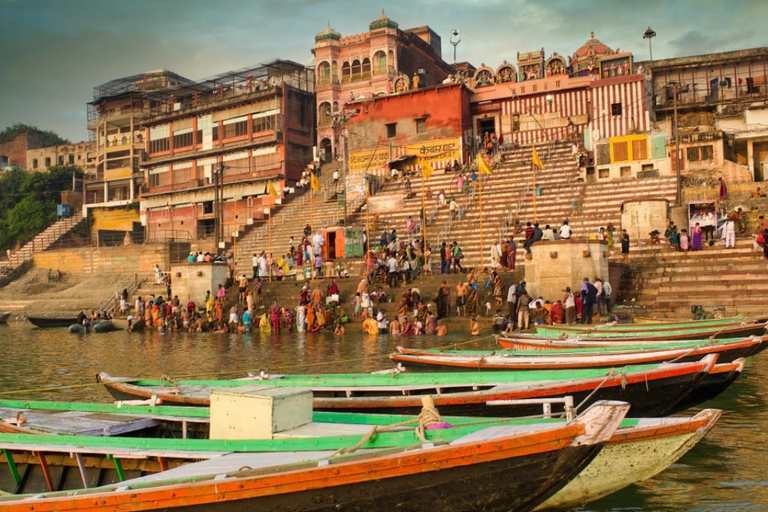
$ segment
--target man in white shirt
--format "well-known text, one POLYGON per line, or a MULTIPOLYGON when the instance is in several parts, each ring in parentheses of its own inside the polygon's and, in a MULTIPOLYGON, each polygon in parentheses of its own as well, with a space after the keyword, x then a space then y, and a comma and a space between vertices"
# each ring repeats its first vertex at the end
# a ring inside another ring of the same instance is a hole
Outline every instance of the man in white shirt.
POLYGON ((377 322, 379 330, 379 334, 388 334, 388 325, 389 323, 384 310, 383 309, 378 311, 377 318, 377 322))
POLYGON ((517 301, 516 288, 516 284, 512 283, 509 287, 506 301, 508 305, 508 310, 509 316, 513 323, 516 316, 516 305, 517 301))
POLYGON ((559 230, 559 235, 560 239, 570 239, 573 233, 572 229, 569 225, 568 220, 565 220, 559 230))
POLYGON ((387 282, 390 288, 397 286, 397 270, 398 272, 397 264, 397 260, 392 253, 387 260, 386 264, 387 264, 388 273, 387 278, 387 282))
POLYGON ((607 280, 603 282, 603 296, 605 304, 605 309, 608 314, 612 313, 611 312, 611 302, 612 287, 609 281, 607 280))
POLYGON ((258 274, 258 269, 259 265, 257 253, 253 253, 252 258, 252 266, 253 274, 252 279, 254 280, 257 278, 258 274))

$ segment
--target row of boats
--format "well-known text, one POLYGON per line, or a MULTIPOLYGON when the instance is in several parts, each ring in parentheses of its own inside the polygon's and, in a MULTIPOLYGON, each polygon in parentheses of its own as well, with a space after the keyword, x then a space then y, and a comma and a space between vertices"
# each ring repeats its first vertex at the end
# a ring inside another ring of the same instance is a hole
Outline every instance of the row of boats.
POLYGON ((743 318, 716 322, 579 328, 497 339, 502 348, 493 351, 427 350, 400 347, 392 357, 399 367, 374 374, 273 375, 262 372, 231 380, 141 380, 100 373, 97 378, 118 402, 112 404, 0 401, 0 489, 10 494, 0 497, 0 510, 268 510, 384 510, 565 510, 578 507, 664 470, 688 451, 712 429, 722 412, 710 408, 689 416, 669 416, 709 400, 724 391, 743 371, 747 358, 767 347, 766 318, 743 318), (696 337, 660 342, 651 336, 684 331, 696 337), (742 337, 729 337, 734 323, 744 328, 742 337), (430 372, 412 373, 410 366, 430 367, 430 372))

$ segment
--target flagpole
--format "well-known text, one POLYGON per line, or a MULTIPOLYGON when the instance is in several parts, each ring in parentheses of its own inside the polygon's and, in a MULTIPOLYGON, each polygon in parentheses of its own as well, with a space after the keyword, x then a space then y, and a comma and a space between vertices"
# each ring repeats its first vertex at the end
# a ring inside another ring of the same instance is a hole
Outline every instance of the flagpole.
POLYGON ((366 177, 365 188, 365 199, 366 221, 366 250, 364 258, 365 263, 367 264, 367 259, 370 252, 370 228, 369 207, 368 200, 370 192, 369 191, 369 184, 366 177))
POLYGON ((484 246, 483 235, 483 219, 482 196, 482 183, 483 175, 480 173, 478 173, 478 189, 479 193, 478 197, 479 201, 479 218, 480 240, 480 258, 479 271, 482 271, 483 265, 483 250, 484 246))
MULTIPOLYGON (((536 205, 537 201, 536 197, 536 185, 535 166, 533 159, 532 157, 532 163, 531 167, 532 171, 532 175, 533 197, 533 222, 536 223, 536 205)), ((535 152, 535 146, 533 151, 535 152)))
MULTIPOLYGON (((426 221, 425 200, 425 185, 424 172, 422 167, 421 178, 421 185, 422 207, 422 253, 425 259, 426 257, 427 249, 427 243, 426 239, 427 235, 426 221)), ((426 259, 424 261, 426 265, 426 259)))
MULTIPOLYGON (((271 204, 268 209, 268 250, 271 259, 272 257, 272 248, 271 225, 271 204)), ((272 280, 272 269, 270 263, 269 270, 269 282, 273 281, 272 280)))

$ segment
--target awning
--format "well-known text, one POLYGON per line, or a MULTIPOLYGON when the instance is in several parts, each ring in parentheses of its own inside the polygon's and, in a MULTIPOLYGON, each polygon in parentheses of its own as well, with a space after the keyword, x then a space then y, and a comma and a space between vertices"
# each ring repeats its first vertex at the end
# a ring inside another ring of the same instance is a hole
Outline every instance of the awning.
POLYGON ((404 166, 409 165, 415 164, 419 157, 415 155, 406 155, 398 158, 387 163, 390 169, 399 169, 404 166))

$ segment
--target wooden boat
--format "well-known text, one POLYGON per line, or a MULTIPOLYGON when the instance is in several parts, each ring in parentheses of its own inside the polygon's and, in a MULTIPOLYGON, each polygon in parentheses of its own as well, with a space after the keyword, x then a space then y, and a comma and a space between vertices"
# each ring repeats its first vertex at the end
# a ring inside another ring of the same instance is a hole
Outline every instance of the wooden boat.
POLYGON ((595 459, 575 478, 553 496, 537 507, 535 511, 554 510, 569 510, 577 508, 608 495, 633 483, 650 478, 664 470, 685 454, 711 431, 723 412, 715 409, 705 409, 691 418, 667 418, 661 421, 653 419, 641 419, 635 427, 618 429, 595 459))
POLYGON ((632 324, 577 325, 536 325, 537 335, 550 337, 567 336, 614 337, 619 338, 633 336, 643 337, 648 339, 648 335, 663 338, 667 336, 678 339, 685 339, 681 336, 687 336, 691 339, 714 337, 718 338, 743 336, 763 333, 768 325, 764 320, 759 322, 754 319, 746 319, 742 321, 732 321, 713 324, 700 325, 687 323, 680 324, 643 325, 624 327, 632 324))
MULTIPOLYGON (((128 318, 112 318, 111 321, 115 330, 128 330, 128 318)), ((141 331, 145 328, 145 322, 143 318, 139 317, 131 317, 132 331, 136 332, 141 331)))
POLYGON ((635 350, 657 349, 667 347, 691 347, 699 345, 717 345, 738 340, 743 338, 728 338, 716 339, 712 338, 673 340, 665 342, 644 340, 633 337, 625 339, 614 339, 606 340, 589 336, 581 337, 552 338, 535 335, 515 334, 513 335, 497 336, 497 342, 503 350, 516 351, 562 351, 571 352, 635 350))
POLYGON ((642 331, 647 332, 657 332, 671 330, 697 329, 706 327, 727 326, 765 323, 768 322, 768 314, 758 316, 695 320, 680 322, 657 320, 652 323, 620 323, 612 322, 601 324, 592 324, 588 325, 574 324, 538 325, 537 329, 556 331, 570 331, 591 332, 595 331, 628 332, 642 331))
POLYGON ((64 327, 69 327, 70 325, 78 323, 76 317, 52 317, 32 315, 27 317, 28 321, 37 327, 43 328, 64 327))
MULTIPOLYGON (((583 469, 599 452, 615 431, 628 408, 625 403, 598 403, 572 421, 562 424, 538 424, 529 429, 518 424, 491 426, 468 426, 431 431, 418 443, 345 454, 342 450, 314 448, 306 439, 284 439, 284 445, 304 446, 305 450, 251 451, 229 453, 148 476, 90 489, 84 463, 80 467, 86 484, 80 488, 0 497, 0 510, 45 512, 121 510, 225 510, 230 511, 263 510, 320 511, 394 509, 457 511, 529 511, 554 494, 583 469)), ((3 450, 28 450, 43 454, 58 446, 61 453, 70 450, 79 455, 115 450, 111 445, 115 439, 57 436, 31 436, 24 434, 2 434, 0 444, 3 450)), ((49 478, 46 483, 57 489, 56 480, 49 478)))
POLYGON ((92 324, 92 330, 97 333, 110 332, 114 330, 114 326, 111 320, 98 320, 92 324))
POLYGON ((12 313, 11 311, 2 311, 4 312, 0 312, 0 324, 5 323, 7 323, 12 313))
POLYGON ((439 410, 445 415, 488 416, 517 416, 541 414, 541 406, 521 403, 487 406, 488 402, 573 396, 575 402, 588 404, 601 399, 626 401, 632 405, 630 414, 634 417, 668 415, 691 407, 694 395, 699 403, 715 396, 728 387, 741 373, 744 364, 726 363, 727 369, 716 363, 717 355, 711 355, 700 361, 608 369, 565 371, 505 372, 400 373, 372 375, 359 374, 337 375, 289 375, 273 377, 230 380, 190 380, 184 381, 142 380, 114 377, 102 372, 97 377, 117 400, 137 399, 159 401, 166 405, 175 404, 209 406, 211 391, 219 389, 247 389, 255 384, 283 387, 304 387, 313 390, 315 410, 382 413, 419 414, 421 395, 432 395, 439 410), (707 398, 703 395, 705 391, 713 394, 707 398), (710 377, 710 372, 715 372, 716 377, 710 377))
POLYGON ((733 338, 765 334, 768 324, 762 323, 725 327, 705 327, 694 329, 687 329, 675 331, 653 332, 624 332, 600 331, 578 332, 579 331, 548 333, 544 330, 538 331, 535 336, 551 338, 573 338, 608 341, 618 341, 630 339, 635 339, 650 342, 665 342, 678 340, 717 339, 733 338))
MULTIPOLYGON (((719 419, 721 410, 707 409, 691 417, 624 419, 598 455, 577 477, 536 510, 574 508, 599 498, 637 481, 652 477, 673 463, 704 437, 719 419)), ((119 435, 151 429, 165 422, 205 424, 209 418, 209 409, 180 407, 113 405, 81 403, 31 402, 30 401, 0 401, 0 417, 12 419, 0 422, 0 429, 7 424, 12 432, 67 435, 119 435), (21 426, 16 426, 19 417, 26 419, 21 426)), ((415 424, 414 417, 396 415, 375 415, 314 412, 312 421, 322 425, 324 433, 330 435, 336 427, 342 432, 360 433, 346 436, 353 442, 372 427, 401 426, 380 432, 361 445, 360 449, 383 448, 399 443, 418 442, 408 424, 415 424)), ((540 419, 508 420, 497 418, 487 420, 465 417, 444 417, 452 426, 461 427, 468 423, 483 423, 485 427, 518 424, 525 427, 541 423, 550 425, 567 420, 540 419)), ((176 443, 171 453, 179 457, 165 457, 166 466, 179 467, 174 463, 185 458, 185 453, 207 453, 225 449, 224 443, 215 441, 211 443, 176 443), (206 452, 205 444, 211 445, 206 452)), ((145 472, 161 471, 152 465, 153 459, 149 456, 141 462, 145 472)), ((58 486, 75 487, 79 475, 72 473, 68 482, 58 486)), ((252 449, 263 449, 265 442, 249 443, 252 449)), ((348 441, 341 435, 336 438, 337 445, 348 441)), ((244 449, 243 442, 233 448, 238 451, 244 449)), ((135 470, 123 467, 123 475, 135 470)), ((13 459, 21 456, 18 450, 13 459)))
POLYGON ((409 349, 399 346, 390 358, 399 363, 445 369, 510 370, 544 370, 618 367, 622 366, 677 361, 695 361, 706 355, 715 354, 719 356, 718 361, 726 362, 756 354, 768 347, 768 335, 760 337, 755 336, 722 343, 704 343, 699 345, 678 347, 672 346, 662 348, 641 350, 587 351, 532 351, 521 353, 512 351, 502 352, 493 351, 481 352, 476 351, 434 352, 409 349))

